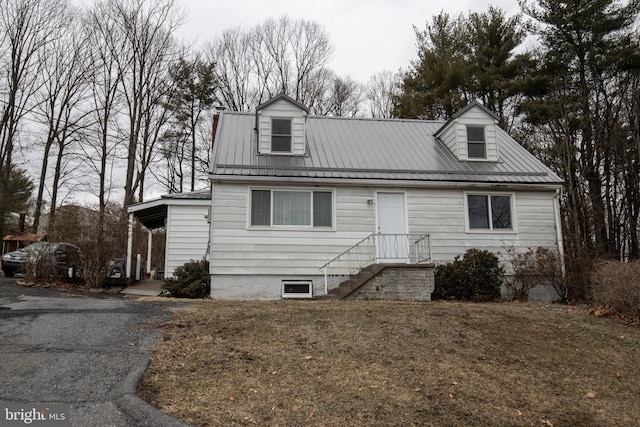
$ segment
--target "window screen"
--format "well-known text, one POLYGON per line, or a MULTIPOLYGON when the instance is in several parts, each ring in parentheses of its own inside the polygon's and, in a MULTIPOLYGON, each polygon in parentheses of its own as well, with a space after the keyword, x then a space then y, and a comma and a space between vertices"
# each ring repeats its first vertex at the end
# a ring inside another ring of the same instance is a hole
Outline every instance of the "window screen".
POLYGON ((469 227, 472 229, 489 229, 489 218, 487 196, 483 195, 469 195, 468 198, 469 222, 469 227))
POLYGON ((268 190, 253 190, 251 196, 251 226, 267 226, 271 225, 271 192, 268 190))
POLYGON ((311 226, 311 217, 310 213, 311 205, 311 193, 307 192, 281 191, 273 191, 273 224, 278 225, 311 226))
POLYGON ((470 229, 503 230, 512 230, 511 196, 507 195, 473 195, 469 194, 467 198, 469 226, 470 229))
POLYGON ((272 119, 272 152, 291 152, 291 119, 272 119))
POLYGON ((283 190, 251 190, 251 226, 295 226, 332 227, 333 215, 333 195, 331 191, 305 191, 283 190))
POLYGON ((476 126, 467 126, 468 158, 486 158, 486 148, 484 131, 484 127, 476 126))

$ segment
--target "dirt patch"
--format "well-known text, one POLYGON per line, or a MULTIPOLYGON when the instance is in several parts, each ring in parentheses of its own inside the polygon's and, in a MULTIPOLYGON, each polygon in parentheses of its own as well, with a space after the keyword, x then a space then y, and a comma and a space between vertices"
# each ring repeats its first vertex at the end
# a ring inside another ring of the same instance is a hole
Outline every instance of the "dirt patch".
POLYGON ((327 426, 377 425, 466 426, 497 425, 526 426, 635 426, 640 418, 640 381, 640 330, 560 306, 513 304, 416 303, 369 301, 330 302, 308 301, 250 302, 201 301, 175 310, 175 318, 165 326, 164 338, 157 346, 151 366, 141 384, 139 395, 169 414, 198 426, 238 425, 327 426))

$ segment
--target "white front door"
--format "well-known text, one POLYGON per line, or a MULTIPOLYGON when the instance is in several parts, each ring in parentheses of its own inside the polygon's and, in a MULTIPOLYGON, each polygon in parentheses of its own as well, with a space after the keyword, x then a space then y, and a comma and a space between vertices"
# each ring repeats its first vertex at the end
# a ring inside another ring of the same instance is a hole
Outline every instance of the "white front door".
POLYGON ((378 232, 379 234, 377 245, 378 263, 407 263, 407 245, 404 202, 404 193, 377 193, 378 232))

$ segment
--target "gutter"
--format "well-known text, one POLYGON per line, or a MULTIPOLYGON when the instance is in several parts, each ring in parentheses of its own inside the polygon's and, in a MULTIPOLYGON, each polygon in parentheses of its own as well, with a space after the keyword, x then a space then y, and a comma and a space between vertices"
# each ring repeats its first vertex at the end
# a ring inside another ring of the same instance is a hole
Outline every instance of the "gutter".
POLYGON ((462 181, 432 181, 398 180, 366 179, 357 178, 351 179, 329 178, 287 177, 263 176, 248 177, 244 176, 240 177, 236 175, 210 175, 211 183, 262 184, 268 183, 292 185, 301 184, 349 186, 359 186, 393 188, 403 187, 408 188, 441 188, 445 189, 450 188, 490 188, 528 190, 553 190, 558 193, 563 187, 563 183, 534 183, 500 182, 462 181))

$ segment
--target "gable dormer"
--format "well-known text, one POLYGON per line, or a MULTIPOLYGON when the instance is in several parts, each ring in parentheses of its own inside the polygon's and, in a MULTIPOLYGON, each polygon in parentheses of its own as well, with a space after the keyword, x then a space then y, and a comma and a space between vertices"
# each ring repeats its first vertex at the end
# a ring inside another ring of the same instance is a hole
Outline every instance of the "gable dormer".
POLYGON ((306 155, 305 130, 306 117, 310 113, 308 109, 285 94, 281 94, 256 107, 256 123, 258 147, 258 152, 262 154, 285 155, 306 155))
POLYGON ((498 117, 479 102, 475 101, 453 115, 445 125, 436 132, 435 136, 443 142, 459 160, 470 161, 498 161, 499 157, 497 138, 498 117))

